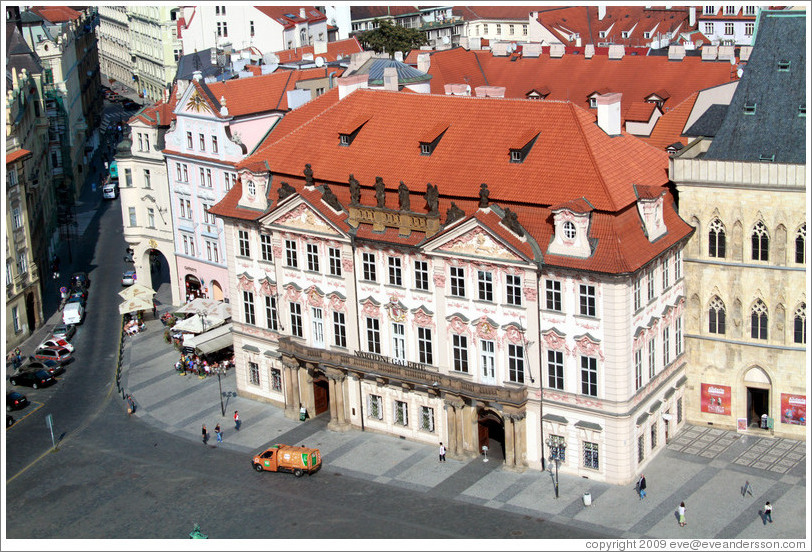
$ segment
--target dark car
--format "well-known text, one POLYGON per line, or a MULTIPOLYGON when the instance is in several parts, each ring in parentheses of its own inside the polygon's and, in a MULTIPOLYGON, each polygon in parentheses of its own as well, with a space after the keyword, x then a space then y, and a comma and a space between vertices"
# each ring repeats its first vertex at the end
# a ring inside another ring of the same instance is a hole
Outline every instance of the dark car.
POLYGON ((141 108, 142 106, 136 102, 131 100, 126 100, 122 102, 122 107, 126 110, 137 110, 141 108))
POLYGON ((44 347, 36 350, 32 356, 32 360, 41 361, 49 360, 54 361, 60 364, 63 364, 69 361, 72 357, 71 352, 65 348, 54 348, 44 347))
POLYGON ((10 377, 9 381, 12 386, 22 385, 31 387, 36 389, 54 384, 57 380, 44 370, 38 370, 34 371, 27 371, 21 372, 10 377))
POLYGON ((71 275, 70 282, 71 288, 80 287, 85 290, 89 287, 90 283, 89 277, 86 272, 76 272, 71 275))
POLYGON ((77 303, 81 304, 83 308, 86 308, 86 298, 80 293, 72 293, 67 299, 66 304, 71 303, 77 303))
POLYGON ((41 361, 32 361, 21 368, 24 370, 44 370, 54 377, 60 375, 65 372, 64 366, 58 362, 53 360, 43 360, 41 361))
POLYGON ((71 324, 60 323, 53 328, 52 335, 65 340, 70 341, 75 334, 76 330, 75 326, 71 324))
POLYGON ((18 410, 24 408, 29 404, 30 404, 26 396, 16 391, 12 391, 6 394, 6 407, 9 412, 14 410, 18 410))

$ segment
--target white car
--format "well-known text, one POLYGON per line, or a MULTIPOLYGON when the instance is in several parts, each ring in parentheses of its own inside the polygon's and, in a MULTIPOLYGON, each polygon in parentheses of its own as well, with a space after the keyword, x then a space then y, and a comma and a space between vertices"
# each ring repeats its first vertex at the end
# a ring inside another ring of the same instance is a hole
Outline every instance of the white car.
POLYGON ((37 348, 38 349, 43 348, 58 349, 62 348, 66 349, 70 352, 73 353, 75 349, 73 345, 64 339, 60 338, 56 336, 52 335, 42 342, 37 348))
POLYGON ((122 286, 131 286, 136 282, 137 278, 137 274, 135 270, 131 270, 123 273, 122 278, 122 286))

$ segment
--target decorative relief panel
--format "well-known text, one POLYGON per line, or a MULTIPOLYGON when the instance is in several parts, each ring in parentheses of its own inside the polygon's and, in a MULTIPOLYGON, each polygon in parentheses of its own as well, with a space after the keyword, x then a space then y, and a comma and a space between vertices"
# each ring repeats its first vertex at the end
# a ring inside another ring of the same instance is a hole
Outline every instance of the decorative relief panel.
POLYGON ((320 307, 324 306, 324 294, 315 286, 311 286, 305 292, 308 298, 308 302, 311 306, 320 307))
POLYGON ((482 227, 477 227, 468 232, 441 246, 439 250, 451 253, 483 256, 494 258, 517 260, 517 257, 511 253, 501 244, 492 238, 482 227))
POLYGON ((293 301, 298 301, 301 295, 301 290, 297 289, 293 284, 289 284, 285 287, 286 293, 285 291, 285 296, 288 300, 293 301))
POLYGON ((449 326, 449 330, 455 334, 460 335, 468 333, 468 325, 459 318, 455 316, 450 321, 449 326))
POLYGON ((328 294, 329 300, 329 307, 334 311, 339 311, 343 312, 345 309, 345 300, 341 298, 338 294, 334 293, 328 294))
POLYGON ((432 316, 428 314, 422 309, 418 309, 418 310, 414 312, 413 321, 416 326, 432 328, 432 330, 435 326, 434 321, 432 316))
POLYGON ((575 351, 580 355, 600 358, 600 360, 604 360, 604 356, 601 350, 600 344, 593 341, 586 336, 583 337, 575 341, 575 351))
POLYGON ((323 221, 321 217, 305 204, 300 205, 276 219, 273 223, 285 226, 309 230, 316 230, 326 232, 335 233, 331 227, 323 221))
POLYGON ((275 296, 277 289, 275 284, 271 282, 269 278, 265 276, 260 282, 260 294, 266 296, 275 296))
POLYGON ((479 339, 488 340, 494 340, 497 336, 496 325, 493 321, 486 319, 488 318, 482 317, 476 325, 476 335, 479 339))
POLYGON ((445 286, 445 275, 437 273, 436 272, 433 276, 433 281, 436 287, 440 288, 444 288, 445 286))
POLYGON ((566 345, 566 337, 558 335, 555 331, 550 330, 543 333, 543 340, 545 345, 547 349, 569 352, 569 350, 566 345))
POLYGON ((255 288, 253 280, 244 274, 240 274, 237 278, 238 282, 238 288, 242 291, 254 292, 255 288))
POLYGON ((381 314, 379 306, 374 304, 372 301, 368 300, 363 303, 361 311, 365 316, 372 318, 380 318, 381 314))

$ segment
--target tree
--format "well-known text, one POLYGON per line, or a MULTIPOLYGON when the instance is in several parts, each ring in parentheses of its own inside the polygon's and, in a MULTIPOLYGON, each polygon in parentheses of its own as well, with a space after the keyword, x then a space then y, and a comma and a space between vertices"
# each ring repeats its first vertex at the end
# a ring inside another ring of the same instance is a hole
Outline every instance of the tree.
POLYGON ((427 40, 424 34, 420 30, 406 28, 394 24, 388 20, 375 20, 377 28, 361 33, 358 37, 363 46, 367 49, 371 49, 377 52, 385 52, 389 54, 390 58, 394 58, 395 52, 402 52, 404 59, 410 50, 418 48, 422 45, 427 44, 427 40))

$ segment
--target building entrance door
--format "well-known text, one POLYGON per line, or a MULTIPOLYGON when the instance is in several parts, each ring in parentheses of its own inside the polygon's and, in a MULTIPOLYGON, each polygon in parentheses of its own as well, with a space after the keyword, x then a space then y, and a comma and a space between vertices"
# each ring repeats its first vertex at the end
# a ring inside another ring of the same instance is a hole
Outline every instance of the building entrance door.
POLYGON ((317 416, 329 409, 329 388, 327 380, 316 380, 313 382, 314 398, 314 403, 315 413, 317 416))
POLYGON ((769 417, 769 391, 766 389, 747 387, 747 399, 748 409, 747 413, 748 427, 760 427, 762 414, 767 414, 769 417))
POLYGON ((478 424, 479 452, 482 453, 482 446, 487 446, 488 450, 487 454, 490 459, 503 461, 505 457, 504 445, 505 437, 504 427, 502 422, 493 412, 484 411, 479 414, 478 424))

